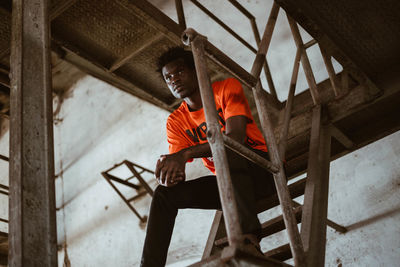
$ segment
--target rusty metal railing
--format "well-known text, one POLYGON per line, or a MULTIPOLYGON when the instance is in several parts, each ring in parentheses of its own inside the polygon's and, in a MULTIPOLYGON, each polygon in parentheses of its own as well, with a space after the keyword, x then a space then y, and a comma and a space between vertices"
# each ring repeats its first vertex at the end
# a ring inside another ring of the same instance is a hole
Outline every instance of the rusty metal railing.
MULTIPOLYGON (((255 48, 230 27, 225 23, 221 20, 214 14, 197 0, 189 0, 202 11, 236 39, 240 42, 252 52, 257 55, 258 49, 255 48)), ((249 19, 253 33, 255 41, 259 49, 261 40, 256 21, 255 17, 243 6, 235 0, 228 0, 231 4, 245 16, 249 19)), ((263 68, 270 92, 273 97, 277 98, 276 90, 270 70, 266 57, 263 63, 263 68)), ((178 19, 179 25, 184 29, 186 29, 186 24, 182 2, 182 0, 175 0, 176 8, 178 19)))
MULTIPOLYGON (((234 196, 226 153, 224 145, 224 141, 217 118, 213 93, 210 80, 207 72, 205 52, 208 43, 205 37, 198 34, 193 29, 188 29, 184 32, 183 39, 184 43, 191 46, 195 62, 199 84, 208 130, 207 136, 211 148, 216 169, 217 179, 228 237, 230 246, 237 246, 241 239, 242 233, 239 224, 238 212, 235 201, 230 201, 234 196)), ((274 173, 275 183, 282 209, 286 228, 288 232, 293 257, 297 266, 305 266, 305 256, 295 217, 293 213, 293 206, 287 185, 282 163, 269 118, 267 107, 263 101, 264 97, 260 95, 262 90, 260 85, 259 78, 263 61, 265 58, 272 35, 273 29, 266 28, 258 53, 253 65, 251 75, 257 82, 252 86, 265 138, 268 142, 268 149, 270 152, 272 164, 278 167, 278 172, 274 173)), ((274 4, 270 17, 268 25, 274 26, 279 6, 274 4)))
MULTIPOLYGON (((235 202, 230 201, 234 196, 225 150, 225 146, 232 148, 236 152, 249 159, 273 173, 278 197, 282 210, 284 222, 288 234, 291 252, 296 266, 306 266, 305 252, 295 216, 293 212, 294 204, 289 192, 282 161, 285 157, 291 113, 300 63, 302 64, 310 90, 311 96, 316 109, 321 111, 321 100, 306 49, 316 44, 315 39, 304 44, 297 24, 289 15, 287 19, 297 48, 286 105, 282 130, 278 147, 269 116, 268 103, 260 81, 260 75, 263 67, 265 71, 266 57, 280 7, 274 1, 262 39, 257 41, 258 48, 250 74, 208 41, 206 37, 199 34, 192 29, 186 29, 182 37, 183 42, 192 48, 208 130, 207 136, 212 152, 216 169, 217 178, 227 235, 230 246, 237 246, 240 242, 242 233, 240 228, 237 208, 235 202), (232 74, 252 89, 261 124, 262 131, 267 144, 271 162, 259 159, 246 148, 239 145, 229 138, 221 133, 215 109, 215 103, 210 79, 207 73, 206 56, 232 74)), ((340 95, 340 89, 337 83, 331 59, 324 49, 320 48, 331 83, 336 96, 340 95)), ((250 45, 196 0, 191 1, 247 47, 254 52, 250 45)), ((254 17, 235 0, 228 0, 253 22, 253 31, 256 27, 254 17)), ((180 25, 186 25, 181 0, 177 0, 177 9, 180 25)), ((321 123, 321 119, 315 123, 321 123)))

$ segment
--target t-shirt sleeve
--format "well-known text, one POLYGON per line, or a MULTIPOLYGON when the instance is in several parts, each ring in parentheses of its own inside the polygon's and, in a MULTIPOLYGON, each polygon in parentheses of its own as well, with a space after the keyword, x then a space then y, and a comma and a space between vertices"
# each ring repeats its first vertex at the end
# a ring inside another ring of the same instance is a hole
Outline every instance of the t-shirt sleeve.
MULTIPOLYGON (((167 139, 169 146, 169 152, 170 154, 178 152, 181 150, 190 146, 192 146, 184 136, 181 131, 180 127, 173 121, 169 118, 168 118, 166 127, 167 133, 167 139)), ((194 159, 189 159, 188 162, 190 162, 194 159)))
POLYGON ((243 90, 242 86, 238 80, 234 78, 228 78, 223 88, 222 97, 222 105, 225 119, 228 119, 230 117, 241 115, 245 116, 251 120, 252 120, 252 117, 249 105, 245 96, 243 90))

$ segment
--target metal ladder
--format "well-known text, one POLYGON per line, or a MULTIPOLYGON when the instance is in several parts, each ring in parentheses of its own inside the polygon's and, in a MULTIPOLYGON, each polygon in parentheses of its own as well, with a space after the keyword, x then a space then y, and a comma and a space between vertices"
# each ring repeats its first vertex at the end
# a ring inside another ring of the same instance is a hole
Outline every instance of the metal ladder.
POLYGON ((135 200, 147 194, 153 197, 153 191, 151 188, 142 176, 143 173, 149 173, 154 175, 154 172, 148 169, 127 160, 125 160, 120 163, 116 164, 112 167, 101 173, 104 178, 122 199, 127 205, 132 212, 139 218, 141 227, 145 227, 147 220, 147 216, 141 216, 131 203, 135 200), (129 169, 132 174, 133 175, 125 179, 120 178, 110 174, 111 171, 121 166, 124 165, 129 169), (138 193, 134 196, 128 197, 122 193, 114 183, 115 182, 133 189, 138 193), (135 184, 130 180, 136 178, 139 182, 139 184, 135 184))

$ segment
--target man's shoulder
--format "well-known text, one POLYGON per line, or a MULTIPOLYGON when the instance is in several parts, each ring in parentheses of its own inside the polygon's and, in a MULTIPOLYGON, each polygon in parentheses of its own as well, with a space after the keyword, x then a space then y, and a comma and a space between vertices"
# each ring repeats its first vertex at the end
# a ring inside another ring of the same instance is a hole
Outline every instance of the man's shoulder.
POLYGON ((168 117, 167 122, 167 124, 172 122, 178 120, 184 116, 185 116, 186 110, 186 108, 184 102, 183 100, 179 107, 172 112, 168 117))
POLYGON ((220 90, 228 89, 232 86, 241 86, 240 82, 235 78, 231 77, 230 77, 223 80, 213 82, 212 86, 214 91, 217 92, 222 91, 220 90))

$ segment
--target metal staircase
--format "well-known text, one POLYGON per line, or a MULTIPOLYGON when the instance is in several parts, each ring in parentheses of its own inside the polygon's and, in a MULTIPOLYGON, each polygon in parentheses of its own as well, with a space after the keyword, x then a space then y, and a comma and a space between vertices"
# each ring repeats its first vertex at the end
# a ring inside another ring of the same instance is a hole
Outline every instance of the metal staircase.
MULTIPOLYGON (((259 78, 262 68, 265 64, 267 53, 272 36, 279 10, 279 6, 274 3, 250 74, 244 72, 235 64, 225 64, 225 68, 240 70, 241 80, 252 88, 263 134, 267 144, 271 162, 259 160, 246 148, 220 132, 210 78, 207 73, 206 57, 217 59, 221 65, 225 62, 233 63, 229 58, 208 42, 206 37, 199 34, 192 29, 186 29, 182 36, 183 43, 192 47, 208 130, 207 137, 210 144, 215 165, 226 233, 229 246, 223 248, 219 258, 211 257, 215 246, 222 245, 226 240, 215 240, 218 232, 220 236, 222 231, 218 229, 222 218, 220 214, 216 216, 202 261, 193 266, 218 266, 233 261, 239 261, 241 265, 248 264, 252 257, 247 256, 243 257, 243 247, 236 204, 231 201, 234 197, 224 145, 264 167, 274 175, 277 194, 282 211, 282 216, 265 223, 263 228, 264 234, 274 227, 282 231, 282 218, 289 238, 289 244, 270 252, 265 253, 265 256, 274 256, 281 260, 286 260, 288 253, 286 248, 290 248, 290 253, 294 260, 295 266, 323 266, 324 262, 325 252, 329 174, 331 135, 330 131, 331 127, 327 117, 323 112, 323 107, 311 67, 307 56, 306 49, 316 42, 305 46, 301 38, 296 22, 288 15, 288 20, 298 50, 295 60, 287 104, 285 111, 285 118, 279 148, 276 141, 273 125, 271 121, 268 100, 263 93, 259 78), (304 206, 295 209, 289 189, 282 161, 285 157, 285 151, 293 101, 299 67, 299 61, 301 61, 309 86, 314 106, 313 108, 307 177, 304 192, 304 206), (297 222, 302 222, 301 233, 298 231, 297 222)), ((336 97, 340 94, 332 64, 324 49, 321 49, 336 97)), ((279 263, 266 261, 262 263, 254 263, 255 266, 275 266, 279 263)))

